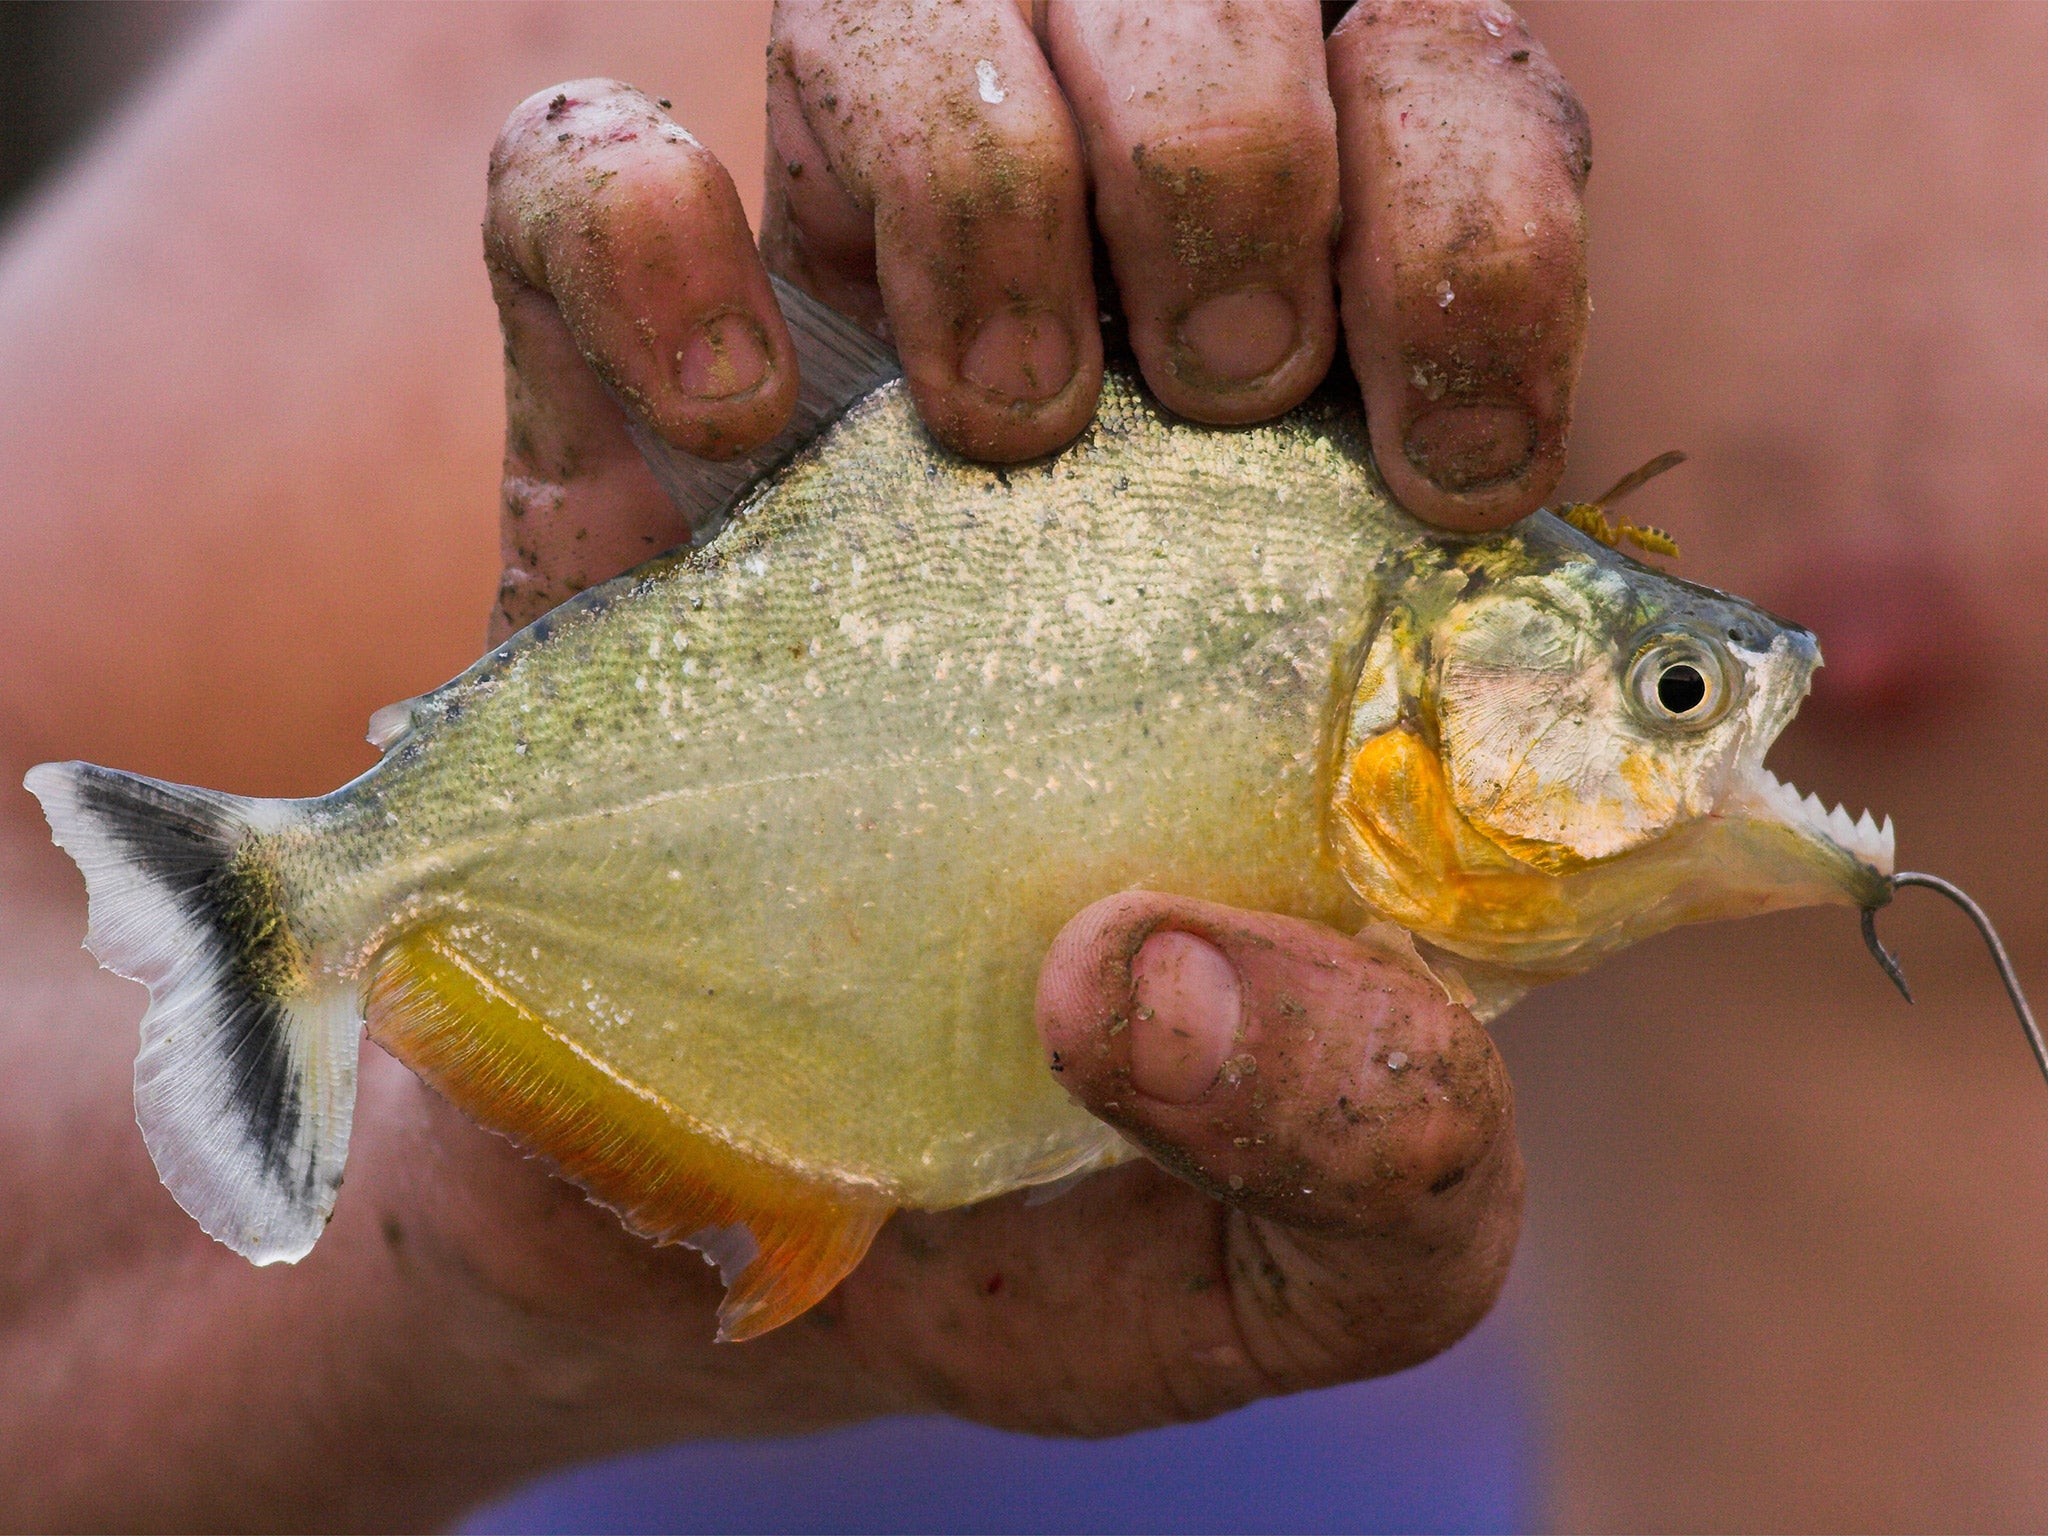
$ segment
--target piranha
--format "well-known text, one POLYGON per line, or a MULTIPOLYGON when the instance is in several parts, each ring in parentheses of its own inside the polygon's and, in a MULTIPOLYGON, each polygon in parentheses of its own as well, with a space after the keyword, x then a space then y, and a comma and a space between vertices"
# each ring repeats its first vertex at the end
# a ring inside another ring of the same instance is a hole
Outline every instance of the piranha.
POLYGON ((645 1237, 694 1245, 723 1273, 722 1338, 749 1338, 799 1315, 846 1275, 896 1208, 942 1209, 1069 1178, 1137 1154, 1059 1089, 1032 1027, 1039 962, 1065 920, 1099 897, 1139 887, 1408 936, 1452 996, 1488 1018, 1525 991, 1673 926, 1826 902, 1873 910, 1892 894, 1893 828, 1802 796, 1763 765, 1821 659, 1813 635, 1746 602, 1663 574, 1546 512, 1501 533, 1465 538, 1420 525, 1387 498, 1355 395, 1334 386, 1278 422, 1227 431, 1181 423, 1113 368, 1094 424, 1069 448, 1031 465, 992 469, 947 453, 924 432, 890 353, 786 286, 805 385, 797 420, 751 460, 709 466, 642 446, 687 511, 723 511, 721 532, 567 602, 439 689, 375 716, 376 767, 318 799, 254 800, 73 763, 39 765, 26 778, 90 894, 89 949, 151 992, 134 1079, 138 1121, 165 1185, 211 1235, 261 1265, 306 1255, 332 1212, 348 1148, 361 1028, 474 1119, 542 1158, 645 1237))

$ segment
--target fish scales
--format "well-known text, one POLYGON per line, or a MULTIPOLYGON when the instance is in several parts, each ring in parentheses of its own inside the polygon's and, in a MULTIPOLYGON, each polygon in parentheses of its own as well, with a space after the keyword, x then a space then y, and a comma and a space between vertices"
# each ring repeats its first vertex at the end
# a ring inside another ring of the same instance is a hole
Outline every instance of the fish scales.
POLYGON ((1385 499, 1356 395, 1335 387, 1273 424, 1225 431, 1174 421, 1123 367, 1110 368, 1094 425, 1059 455, 1006 470, 968 464, 932 444, 888 356, 855 326, 782 287, 804 379, 791 427, 745 462, 711 466, 642 440, 651 471, 691 516, 733 515, 719 536, 569 601, 441 689, 372 718, 384 759, 358 781, 313 801, 250 800, 79 764, 40 764, 26 780, 87 879, 93 953, 152 990, 136 1066, 137 1119, 164 1182, 207 1231, 258 1263, 297 1260, 318 1240, 345 1167, 362 1026, 471 1116, 541 1154, 644 1235, 697 1246, 727 1281, 720 1337, 745 1338, 797 1316, 854 1266, 891 1210, 954 1206, 1135 1156, 1046 1072, 1031 1019, 1039 964, 1061 926, 1096 898, 1136 888, 1377 930, 1488 1018, 1526 990, 1671 926, 1827 901, 1873 909, 1891 895, 1892 828, 1801 796, 1762 766, 1820 660, 1813 636, 1738 599, 1665 576, 1547 513, 1481 538, 1427 530, 1385 499))
POLYGON ((717 545, 648 569, 624 595, 469 675, 437 701, 383 768, 331 799, 281 866, 300 899, 305 939, 337 974, 363 975, 396 928, 426 924, 580 1045, 734 1145, 794 1169, 871 1185, 902 1205, 951 1206, 1066 1171, 1120 1145, 1047 1075, 1030 1017, 1039 961, 1061 924, 1096 897, 1132 887, 1166 890, 1356 926, 1363 914, 1326 848, 1317 786, 1346 644, 1361 637, 1377 559, 1415 528, 1381 496, 1358 434, 1334 411, 1223 435, 1173 421, 1122 378, 1111 377, 1095 428, 1043 465, 999 472, 958 460, 931 443, 900 384, 878 392, 758 495, 717 545))

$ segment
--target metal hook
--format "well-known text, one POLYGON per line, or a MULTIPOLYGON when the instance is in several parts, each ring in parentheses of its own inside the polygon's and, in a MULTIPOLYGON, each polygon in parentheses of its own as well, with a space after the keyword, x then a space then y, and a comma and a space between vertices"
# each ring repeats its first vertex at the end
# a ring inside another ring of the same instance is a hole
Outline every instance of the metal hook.
MULTIPOLYGON (((1919 886, 1934 890, 1959 906, 1972 920, 1986 943, 2045 1080, 2048 1080, 2048 1047, 2030 1009, 2006 951, 1987 915, 1966 893, 1948 881, 1924 873, 1903 872, 1891 877, 1892 887, 1919 886)), ((1883 946, 1875 931, 1875 907, 1862 909, 1862 930, 1866 945, 1909 1004, 1914 1001, 1895 954, 1883 946)))
POLYGON ((1895 953, 1886 948, 1879 939, 1875 926, 1876 907, 1866 907, 1861 910, 1862 933, 1867 947, 1910 1006, 1914 1000, 1895 953))

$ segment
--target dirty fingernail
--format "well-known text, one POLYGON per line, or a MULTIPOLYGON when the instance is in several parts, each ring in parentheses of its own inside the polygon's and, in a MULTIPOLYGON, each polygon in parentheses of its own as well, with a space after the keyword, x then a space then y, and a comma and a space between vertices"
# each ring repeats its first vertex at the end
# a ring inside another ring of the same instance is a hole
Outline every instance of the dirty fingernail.
POLYGON ((1058 396, 1074 375, 1077 359, 1074 340, 1064 322, 1046 310, 1003 311, 985 320, 961 358, 960 375, 989 392, 1022 401, 1040 402, 1058 396))
POLYGON ((1270 289, 1221 294, 1202 301, 1185 315, 1178 326, 1179 338, 1203 373, 1220 382, 1244 383, 1270 372, 1294 352, 1299 338, 1299 320, 1294 304, 1270 289))
POLYGON ((1132 963, 1131 1082, 1138 1091, 1163 1102, 1185 1104, 1198 1098, 1212 1085, 1235 1046, 1242 1018, 1241 982, 1229 961, 1214 945, 1184 931, 1154 933, 1142 946, 1132 963))
POLYGON ((759 386, 769 371, 770 359, 766 338, 751 317, 727 312, 704 322, 677 355, 677 384, 683 393, 702 400, 722 400, 747 393, 759 386))
POLYGON ((1410 427, 1402 444, 1409 464, 1446 492, 1461 493, 1482 489, 1515 478, 1526 469, 1537 445, 1534 418, 1517 405, 1474 404, 1438 407, 1423 414, 1410 427))

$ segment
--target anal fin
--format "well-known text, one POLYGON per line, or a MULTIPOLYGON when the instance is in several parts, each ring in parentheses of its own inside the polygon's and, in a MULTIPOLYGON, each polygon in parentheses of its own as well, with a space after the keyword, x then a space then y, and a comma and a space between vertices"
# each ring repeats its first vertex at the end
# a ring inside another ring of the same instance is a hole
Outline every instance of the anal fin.
POLYGON ((728 1290, 719 1313, 720 1340, 745 1341, 804 1313, 858 1265, 893 1205, 873 1190, 805 1177, 723 1144, 653 1091, 632 1082, 549 1028, 545 1020, 483 974, 431 927, 407 934, 386 950, 368 994, 369 1033, 473 1119, 544 1159, 644 1237, 696 1247, 719 1268, 728 1290))

